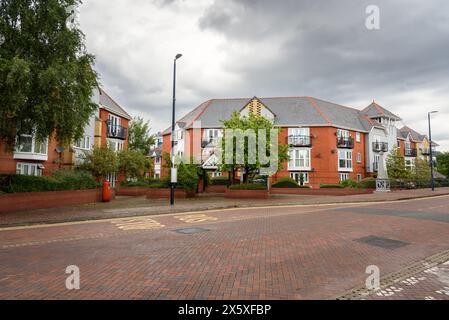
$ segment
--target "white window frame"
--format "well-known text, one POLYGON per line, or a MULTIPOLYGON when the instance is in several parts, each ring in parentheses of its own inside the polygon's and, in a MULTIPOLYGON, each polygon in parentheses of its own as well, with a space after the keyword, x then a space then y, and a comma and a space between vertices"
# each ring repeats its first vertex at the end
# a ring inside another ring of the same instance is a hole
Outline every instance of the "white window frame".
POLYGON ((341 171, 348 172, 352 172, 353 170, 353 157, 352 150, 342 149, 338 149, 338 170, 341 171), (343 168, 341 165, 340 160, 341 160, 345 161, 345 165, 343 168), (343 154, 344 154, 344 158, 340 156, 343 154))
POLYGON ((290 174, 290 178, 296 181, 297 181, 297 183, 301 185, 300 182, 300 175, 302 174, 304 178, 303 185, 311 183, 310 182, 309 172, 291 172, 290 174))
POLYGON ((350 180, 350 174, 348 173, 341 173, 339 174, 340 180, 340 182, 344 182, 345 181, 350 180))
POLYGON ((356 142, 360 143, 361 141, 361 133, 360 132, 356 132, 356 142))
POLYGON ((18 162, 16 165, 16 174, 20 175, 33 176, 42 176, 42 165, 34 163, 30 163, 18 162), (25 170, 26 167, 26 172, 25 170))
POLYGON ((357 175, 357 181, 359 182, 363 180, 363 175, 359 173, 357 175))
POLYGON ((311 170, 311 149, 309 148, 290 148, 289 152, 289 156, 290 160, 288 163, 288 170, 291 171, 297 171, 299 170, 304 171, 311 170), (301 161, 303 162, 303 166, 301 166, 301 161), (302 154, 302 153, 307 153, 303 155, 302 154))
POLYGON ((115 173, 111 173, 107 175, 106 178, 107 181, 110 182, 110 186, 111 188, 115 188, 117 184, 118 180, 117 174, 115 173))
POLYGON ((80 139, 77 141, 76 142, 74 146, 75 148, 83 150, 90 150, 91 148, 91 136, 84 136, 84 137, 80 139))
POLYGON ((297 128, 288 128, 288 135, 291 136, 310 136, 310 128, 308 127, 299 127, 297 128))
POLYGON ((337 137, 340 138, 349 139, 350 137, 350 131, 348 130, 341 129, 337 129, 337 137))
POLYGON ((362 156, 360 152, 357 153, 356 162, 359 164, 363 163, 362 162, 362 156))

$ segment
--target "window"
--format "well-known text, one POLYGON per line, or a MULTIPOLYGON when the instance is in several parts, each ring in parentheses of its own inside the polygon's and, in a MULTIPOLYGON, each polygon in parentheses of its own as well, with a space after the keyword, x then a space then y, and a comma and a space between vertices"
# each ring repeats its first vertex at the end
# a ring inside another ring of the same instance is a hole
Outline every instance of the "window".
POLYGON ((357 153, 357 163, 359 163, 359 165, 362 161, 362 157, 361 153, 357 153))
POLYGON ((156 157, 155 159, 155 163, 158 164, 160 164, 161 160, 161 158, 160 157, 156 157))
POLYGON ((338 154, 339 156, 339 170, 351 170, 352 172, 352 151, 343 150, 339 150, 338 154))
POLYGON ((110 182, 110 186, 111 188, 115 188, 116 187, 117 179, 117 175, 114 173, 110 174, 109 173, 106 177, 106 180, 110 182))
POLYGON ((295 168, 310 169, 311 165, 310 162, 310 149, 291 149, 289 153, 290 160, 289 163, 289 167, 290 169, 295 168))
POLYGON ((45 155, 47 154, 48 138, 43 141, 36 140, 34 136, 30 134, 31 135, 20 135, 17 139, 16 152, 23 153, 31 153, 45 155))
POLYGON ((350 137, 350 134, 348 130, 337 129, 337 137, 340 138, 346 139, 350 137))
POLYGON ((361 133, 360 132, 356 132, 356 142, 360 143, 361 141, 361 133))
POLYGON ((342 182, 346 181, 350 179, 349 173, 340 173, 340 182, 342 182))
POLYGON ((79 140, 75 143, 75 147, 78 148, 88 150, 92 149, 91 148, 91 137, 89 136, 85 136, 85 137, 79 140))
POLYGON ((108 141, 109 143, 109 145, 112 150, 117 152, 125 150, 124 149, 124 144, 123 142, 115 141, 110 141, 112 140, 108 141))
POLYGON ((310 128, 289 128, 288 131, 288 135, 291 136, 310 136, 310 128))
POLYGON ((299 185, 303 186, 304 184, 308 184, 309 182, 309 173, 305 172, 294 172, 290 173, 290 178, 291 178, 296 181, 299 185), (301 184, 301 175, 303 180, 301 184))
POLYGON ((222 173, 218 171, 216 171, 212 173, 212 177, 221 177, 222 175, 222 173))
POLYGON ((400 146, 400 141, 398 139, 397 143, 397 147, 400 148, 401 144, 400 146))
POLYGON ((43 165, 39 164, 25 163, 17 163, 16 168, 16 174, 20 175, 37 176, 41 176, 42 174, 43 165))
POLYGON ((183 138, 183 130, 178 130, 176 133, 176 140, 182 140, 183 138))
POLYGON ((363 175, 361 174, 357 174, 357 181, 359 182, 363 180, 363 175))

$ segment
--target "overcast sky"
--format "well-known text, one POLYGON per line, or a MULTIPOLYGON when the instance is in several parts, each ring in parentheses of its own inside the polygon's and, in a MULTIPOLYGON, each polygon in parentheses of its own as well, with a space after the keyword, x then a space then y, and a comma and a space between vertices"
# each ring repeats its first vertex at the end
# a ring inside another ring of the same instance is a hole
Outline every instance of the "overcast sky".
POLYGON ((172 71, 173 58, 178 52, 184 55, 178 63, 177 119, 207 99, 228 97, 311 96, 360 109, 375 101, 402 117, 404 123, 423 133, 427 133, 427 111, 439 110, 434 117, 434 138, 444 150, 449 150, 449 0, 370 0, 321 0, 278 0, 84 0, 79 16, 81 28, 86 35, 88 50, 96 56, 96 70, 100 73, 102 85, 130 114, 150 120, 154 132, 169 127, 171 119, 172 71), (365 25, 368 15, 365 11, 368 5, 377 5, 380 9, 380 30, 368 30, 365 25))

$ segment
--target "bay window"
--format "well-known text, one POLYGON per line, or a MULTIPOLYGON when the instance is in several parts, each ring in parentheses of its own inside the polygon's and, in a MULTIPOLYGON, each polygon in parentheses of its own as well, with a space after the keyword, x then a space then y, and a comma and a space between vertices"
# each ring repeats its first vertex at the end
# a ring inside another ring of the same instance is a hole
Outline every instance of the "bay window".
POLYGON ((48 146, 48 139, 39 140, 32 134, 23 134, 18 136, 16 141, 16 145, 14 155, 14 159, 21 159, 34 160, 45 161, 47 160, 48 146))

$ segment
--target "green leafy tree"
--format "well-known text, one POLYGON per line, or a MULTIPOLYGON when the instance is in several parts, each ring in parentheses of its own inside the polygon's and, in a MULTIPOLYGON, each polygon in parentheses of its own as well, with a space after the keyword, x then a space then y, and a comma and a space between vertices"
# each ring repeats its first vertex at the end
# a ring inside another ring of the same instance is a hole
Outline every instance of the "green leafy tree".
POLYGON ((415 165, 412 171, 412 177, 418 181, 430 181, 431 179, 431 172, 429 163, 426 161, 422 160, 418 158, 415 162, 415 165))
MULTIPOLYGON (((246 183, 254 178, 258 171, 265 166, 259 158, 258 150, 262 147, 266 148, 268 157, 272 149, 270 136, 270 132, 274 127, 273 123, 269 120, 261 116, 258 116, 251 113, 248 117, 241 117, 239 113, 234 112, 230 119, 223 121, 225 129, 224 136, 222 140, 222 151, 230 147, 226 145, 226 130, 229 129, 237 130, 239 129, 243 131, 250 130, 255 133, 256 150, 249 150, 249 142, 247 137, 245 137, 243 149, 244 151, 244 159, 243 164, 239 164, 237 160, 236 147, 237 139, 234 138, 232 149, 233 151, 233 163, 226 163, 224 151, 223 154, 223 163, 220 168, 220 170, 230 172, 232 177, 237 169, 245 170, 245 177, 244 182, 246 183), (259 130, 264 129, 266 134, 266 145, 265 146, 259 146, 259 130), (255 152, 255 163, 251 163, 251 154, 255 152)), ((279 169, 282 169, 283 163, 289 160, 288 149, 287 145, 278 144, 278 154, 277 165, 279 169)))
POLYGON ((405 179, 410 177, 410 172, 405 166, 405 160, 401 153, 400 149, 396 147, 390 152, 390 153, 387 158, 386 161, 389 178, 397 179, 401 179, 401 178, 405 179))
POLYGON ((445 152, 437 155, 437 171, 447 177, 449 177, 449 152, 445 152))
POLYGON ((138 151, 146 155, 148 155, 152 145, 154 144, 154 137, 150 133, 150 126, 149 122, 145 122, 142 118, 138 117, 133 119, 130 124, 128 129, 129 133, 129 149, 131 150, 138 151))
POLYGON ((34 132, 41 141, 54 133, 61 144, 67 144, 83 135, 84 128, 96 107, 91 101, 93 90, 97 85, 97 76, 92 67, 95 58, 87 52, 84 45, 84 35, 75 23, 70 23, 73 18, 73 12, 80 4, 81 0, 1 0, 0 5, 0 117, 0 136, 11 148, 18 134, 34 132))
POLYGON ((95 148, 91 151, 85 152, 83 165, 82 163, 81 167, 82 169, 90 172, 96 177, 101 179, 106 177, 106 175, 118 172, 119 170, 119 165, 118 156, 116 152, 108 146, 104 146, 99 148, 95 148))
POLYGON ((133 150, 123 150, 118 155, 118 159, 120 171, 124 173, 127 179, 131 178, 138 178, 143 176, 145 172, 149 170, 149 162, 145 156, 141 152, 133 150))

